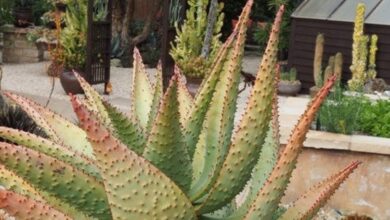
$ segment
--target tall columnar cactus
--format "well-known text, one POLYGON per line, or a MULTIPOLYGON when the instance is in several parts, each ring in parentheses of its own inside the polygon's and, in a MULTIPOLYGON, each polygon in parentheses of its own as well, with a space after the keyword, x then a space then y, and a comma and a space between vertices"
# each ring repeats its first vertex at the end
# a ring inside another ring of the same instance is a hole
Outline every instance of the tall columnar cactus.
POLYGON ((132 93, 134 102, 130 118, 124 115, 102 99, 82 77, 76 75, 86 94, 84 99, 71 95, 71 103, 78 118, 80 127, 74 125, 55 113, 23 97, 10 93, 5 94, 25 110, 48 135, 48 139, 5 127, 0 127, 0 137, 7 139, 9 143, 0 143, 0 184, 5 188, 0 190, 0 208, 19 219, 158 219, 232 219, 310 219, 360 163, 354 161, 343 170, 328 178, 308 191, 288 209, 279 209, 280 201, 285 191, 312 120, 336 79, 332 76, 313 99, 292 133, 286 146, 279 155, 279 132, 276 89, 277 79, 275 71, 279 32, 284 6, 278 12, 266 51, 263 58, 246 109, 238 126, 234 129, 234 119, 247 22, 253 1, 249 0, 232 35, 221 48, 213 63, 212 70, 193 100, 181 79, 179 69, 175 73, 165 94, 161 92, 160 72, 157 76, 157 81, 153 86, 149 81, 136 51, 133 87, 146 86, 151 89, 133 88, 132 93), (235 198, 248 185, 248 192, 241 205, 235 204, 235 198), (144 97, 151 97, 153 101, 147 101, 144 97))
POLYGON ((353 40, 352 49, 352 63, 350 67, 351 72, 354 74, 357 68, 358 63, 360 58, 362 37, 363 37, 364 33, 364 26, 365 6, 363 3, 359 3, 357 7, 356 12, 354 24, 353 40))
POLYGON ((316 43, 314 59, 313 68, 313 72, 315 84, 315 86, 319 88, 321 87, 323 82, 322 77, 323 73, 322 66, 323 55, 325 38, 324 40, 324 34, 318 34, 316 38, 316 43))
POLYGON ((201 55, 207 27, 207 21, 209 0, 189 0, 188 2, 189 8, 186 13, 186 18, 182 26, 176 26, 177 35, 175 42, 172 46, 171 54, 176 63, 186 76, 198 78, 204 77, 210 70, 211 63, 218 49, 221 45, 220 38, 221 34, 220 32, 223 25, 224 14, 222 13, 223 3, 219 4, 216 15, 217 19, 214 28, 211 44, 210 56, 206 58, 201 55))
POLYGON ((361 90, 368 79, 372 79, 376 77, 375 64, 378 37, 375 35, 371 36, 370 50, 368 52, 368 45, 370 41, 370 36, 364 34, 364 24, 365 6, 363 3, 359 3, 357 7, 355 20, 354 27, 352 51, 352 63, 350 69, 352 73, 352 79, 348 81, 349 89, 353 91, 361 90), (369 63, 367 68, 367 59, 369 63))
POLYGON ((374 34, 374 35, 371 36, 369 56, 369 61, 368 66, 367 75, 369 79, 375 79, 377 74, 376 69, 376 54, 378 49, 377 44, 378 40, 378 36, 374 34))
POLYGON ((334 66, 333 72, 335 76, 336 74, 337 79, 338 84, 339 83, 341 79, 342 75, 343 67, 343 57, 342 53, 338 52, 337 54, 336 52, 334 66))
POLYGON ((318 89, 323 85, 323 83, 327 81, 332 75, 336 75, 337 79, 337 84, 340 82, 342 74, 343 58, 341 53, 339 52, 335 54, 337 55, 331 56, 329 58, 328 65, 323 70, 322 65, 324 49, 324 45, 325 39, 324 34, 318 34, 316 38, 316 43, 314 59, 313 66, 313 72, 315 84, 315 88, 318 89))
POLYGON ((359 39, 358 56, 356 63, 351 66, 352 75, 352 79, 348 81, 348 85, 350 90, 355 91, 361 90, 363 87, 366 81, 367 77, 366 73, 368 49, 367 49, 369 38, 367 35, 364 35, 359 39))

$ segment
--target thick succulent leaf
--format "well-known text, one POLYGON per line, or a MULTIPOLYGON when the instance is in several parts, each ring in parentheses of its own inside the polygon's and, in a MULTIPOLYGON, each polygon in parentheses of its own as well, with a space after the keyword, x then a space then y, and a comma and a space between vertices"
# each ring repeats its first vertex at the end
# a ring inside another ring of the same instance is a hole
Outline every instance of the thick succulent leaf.
POLYGON ((219 172, 224 161, 231 137, 234 126, 234 118, 236 110, 236 103, 238 95, 238 87, 240 79, 241 66, 245 43, 247 26, 245 21, 249 19, 249 12, 245 12, 243 17, 241 26, 240 26, 237 39, 234 41, 233 46, 227 53, 227 60, 223 64, 219 80, 216 86, 217 90, 213 93, 211 102, 206 115, 196 148, 193 161, 193 167, 194 171, 193 176, 194 181, 189 194, 192 202, 202 197, 208 192, 215 180, 219 172))
POLYGON ((180 76, 178 84, 178 98, 179 102, 180 116, 181 124, 184 126, 192 110, 194 104, 194 100, 184 82, 184 77, 180 72, 180 71, 176 65, 175 70, 175 74, 177 74, 180 76))
POLYGON ((333 194, 338 188, 358 166, 362 162, 355 161, 349 165, 341 171, 335 174, 318 184, 302 195, 302 197, 295 201, 292 207, 289 207, 285 213, 278 219, 283 220, 308 220, 313 218, 318 211, 333 194))
POLYGON ((144 64, 143 64, 141 55, 138 49, 134 47, 134 56, 133 71, 132 90, 132 94, 131 98, 132 104, 132 117, 135 117, 136 121, 138 121, 143 129, 146 129, 148 122, 154 95, 150 80, 149 80, 144 64))
POLYGON ((78 73, 74 72, 75 75, 81 86, 84 91, 85 95, 86 96, 88 105, 91 111, 95 111, 99 116, 99 120, 101 121, 106 128, 108 128, 112 129, 113 126, 108 113, 103 103, 103 99, 95 89, 81 76, 78 73))
POLYGON ((12 216, 18 219, 44 220, 54 220, 52 219, 61 220, 70 220, 71 218, 53 208, 46 204, 29 198, 18 194, 11 191, 3 190, 5 189, 0 189, 0 209, 2 209, 12 216))
POLYGON ((138 123, 133 119, 135 118, 130 118, 125 115, 117 109, 107 102, 103 102, 111 120, 115 131, 114 135, 123 143, 130 149, 135 152, 139 155, 143 155, 144 148, 146 141, 146 139, 138 123))
POLYGON ((92 158, 88 158, 82 154, 78 153, 67 147, 55 143, 51 141, 27 132, 5 127, 0 127, 0 137, 11 142, 34 150, 45 154, 72 165, 97 178, 100 178, 99 170, 93 162, 92 158))
POLYGON ((44 200, 39 194, 38 190, 33 187, 21 178, 11 171, 7 169, 7 168, 0 164, 0 182, 1 186, 8 190, 10 190, 18 193, 24 195, 28 196, 36 200, 40 201, 44 201, 44 200))
POLYGON ((198 141, 202 126, 205 119, 207 110, 211 102, 212 96, 221 73, 223 65, 227 59, 227 55, 237 35, 237 31, 234 31, 231 35, 226 41, 220 49, 217 56, 215 56, 215 60, 210 73, 208 77, 204 79, 202 84, 195 98, 191 113, 189 115, 184 126, 186 142, 187 147, 190 158, 193 158, 194 153, 196 145, 198 141))
POLYGON ((199 213, 207 213, 222 207, 228 202, 232 200, 244 187, 251 176, 251 172, 257 161, 266 136, 272 111, 272 105, 274 90, 275 68, 276 64, 278 40, 280 25, 284 8, 282 6, 277 14, 272 32, 255 81, 246 109, 236 132, 233 136, 232 143, 230 147, 224 163, 218 177, 205 202, 199 208, 199 213))
POLYGON ((85 132, 77 126, 72 123, 61 116, 44 107, 41 105, 21 96, 9 92, 5 92, 4 94, 19 105, 39 126, 43 128, 50 138, 54 142, 68 146, 75 151, 85 155, 90 158, 94 158, 92 151, 92 147, 86 138, 85 132))
POLYGON ((80 120, 82 126, 86 131, 94 149, 98 164, 102 172, 105 186, 111 206, 111 211, 114 219, 196 219, 195 214, 190 202, 182 191, 166 176, 149 162, 132 151, 122 144, 110 134, 108 130, 101 126, 93 113, 89 112, 75 97, 72 97, 72 103, 75 111, 80 120))
POLYGON ((295 167, 297 160, 297 158, 302 148, 306 135, 315 116, 321 104, 326 97, 335 82, 336 77, 334 75, 316 95, 305 112, 301 117, 293 131, 285 148, 281 154, 279 159, 270 176, 261 190, 258 192, 257 197, 246 215, 245 219, 270 219, 274 212, 275 212, 288 184, 292 172, 295 167))
POLYGON ((85 213, 87 215, 101 219, 107 219, 111 218, 107 198, 104 190, 104 186, 94 178, 63 162, 39 152, 21 146, 4 143, 0 143, 0 161, 5 167, 24 179, 27 182, 40 190, 45 191, 65 202, 70 204, 78 210, 85 213))
POLYGON ((175 74, 172 78, 169 86, 164 96, 154 125, 149 136, 144 153, 144 157, 174 181, 183 191, 187 192, 190 189, 192 168, 185 143, 180 122, 178 96, 178 85, 179 75, 175 74))
POLYGON ((212 213, 209 213, 199 216, 199 219, 204 220, 225 220, 230 216, 236 211, 237 207, 236 201, 232 200, 234 201, 232 201, 222 208, 212 213))
POLYGON ((160 62, 159 62, 157 67, 156 78, 155 83, 153 89, 153 100, 151 105, 151 109, 149 115, 148 122, 146 130, 146 132, 148 135, 153 125, 159 109, 160 101, 161 99, 162 101, 163 93, 163 88, 162 81, 163 83, 162 71, 162 67, 160 62))
MULTIPOLYGON (((275 88, 274 94, 274 98, 272 112, 272 117, 266 137, 264 145, 261 151, 260 156, 255 166, 252 171, 252 176, 248 183, 249 185, 249 190, 247 194, 243 203, 232 215, 226 218, 226 220, 241 220, 245 215, 248 211, 250 206, 253 202, 259 190, 260 190, 271 173, 276 163, 278 157, 278 153, 280 149, 279 117, 278 106, 278 98, 277 91, 275 88)), ((274 87, 277 88, 279 80, 279 76, 277 74, 274 87)))
POLYGON ((86 220, 91 218, 86 217, 86 216, 78 211, 73 207, 61 201, 56 198, 51 196, 47 193, 36 188, 35 188, 11 171, 6 169, 3 165, 0 165, 0 185, 6 189, 12 191, 21 195, 26 196, 37 201, 43 202, 64 213, 65 213, 74 219, 86 220))

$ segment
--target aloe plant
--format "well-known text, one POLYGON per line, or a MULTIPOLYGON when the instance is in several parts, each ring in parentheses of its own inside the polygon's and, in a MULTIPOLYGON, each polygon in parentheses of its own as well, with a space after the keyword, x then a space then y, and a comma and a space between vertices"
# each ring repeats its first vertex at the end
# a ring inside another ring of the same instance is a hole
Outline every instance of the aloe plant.
POLYGON ((249 0, 233 33, 220 49, 213 63, 213 68, 194 99, 189 94, 177 69, 166 92, 162 93, 161 70, 156 74, 156 82, 151 84, 138 51, 135 49, 132 96, 133 103, 130 116, 123 114, 101 98, 83 78, 76 74, 86 94, 84 99, 71 95, 71 102, 78 118, 80 128, 49 110, 21 96, 7 92, 7 96, 21 107, 47 134, 48 139, 6 127, 0 127, 0 136, 10 143, 0 143, 0 183, 5 187, 0 190, 0 208, 20 219, 225 219, 310 219, 338 187, 360 163, 355 161, 341 171, 326 179, 308 191, 289 208, 285 210, 279 207, 310 125, 319 107, 334 83, 335 77, 331 78, 314 98, 294 130, 285 148, 279 153, 279 138, 276 87, 278 79, 275 69, 280 22, 284 8, 279 11, 246 108, 238 127, 234 128, 234 119, 247 22, 253 1, 249 0), (247 185, 248 194, 237 202, 236 197, 247 185))

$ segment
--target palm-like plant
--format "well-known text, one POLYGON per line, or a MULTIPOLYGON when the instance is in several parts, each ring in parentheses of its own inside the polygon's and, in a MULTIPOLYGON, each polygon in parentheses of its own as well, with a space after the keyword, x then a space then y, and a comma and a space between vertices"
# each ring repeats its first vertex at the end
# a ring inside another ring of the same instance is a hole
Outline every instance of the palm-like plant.
POLYGON ((20 105, 42 127, 49 138, 45 139, 28 133, 4 127, 0 127, 0 136, 14 144, 0 143, 0 182, 6 188, 0 190, 0 207, 12 215, 22 219, 229 219, 306 219, 312 217, 321 206, 360 163, 355 162, 311 189, 286 210, 279 209, 279 204, 294 168, 306 134, 317 110, 329 91, 336 78, 331 79, 316 96, 296 126, 286 147, 279 153, 278 121, 275 88, 277 76, 275 70, 279 27, 283 10, 283 6, 279 12, 246 109, 238 126, 234 129, 234 119, 247 22, 253 1, 249 0, 234 32, 219 51, 211 72, 194 100, 189 94, 182 82, 180 72, 176 71, 165 94, 162 93, 161 70, 157 72, 155 85, 151 84, 145 71, 139 52, 135 49, 132 97, 132 109, 130 117, 125 116, 101 98, 81 77, 77 75, 86 95, 86 100, 71 95, 71 101, 80 124, 80 128, 47 109, 23 97, 10 93, 6 95, 20 105), (248 185, 248 195, 241 199, 240 206, 235 202, 236 195, 244 189, 248 185))

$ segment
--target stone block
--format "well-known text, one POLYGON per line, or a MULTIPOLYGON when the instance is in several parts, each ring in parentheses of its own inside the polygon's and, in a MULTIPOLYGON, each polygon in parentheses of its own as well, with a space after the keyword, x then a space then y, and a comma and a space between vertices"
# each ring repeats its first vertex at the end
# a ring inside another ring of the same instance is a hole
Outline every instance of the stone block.
POLYGON ((353 150, 351 151, 372 153, 386 155, 390 155, 390 139, 388 138, 374 137, 370 136, 358 135, 352 135, 351 140, 351 144, 350 149, 353 150))
POLYGON ((3 62, 6 63, 17 63, 19 62, 19 58, 16 56, 5 56, 4 54, 3 58, 3 62))
POLYGON ((304 146, 306 147, 322 149, 326 149, 345 150, 350 150, 351 137, 350 135, 346 135, 327 132, 318 131, 310 130, 306 137, 307 137, 306 141, 304 142, 304 146))
POLYGON ((15 40, 14 43, 15 47, 18 48, 23 48, 21 49, 30 48, 28 49, 36 48, 35 44, 34 44, 30 42, 26 40, 28 39, 17 39, 19 40, 15 40))
POLYGON ((28 48, 29 49, 23 49, 21 50, 23 55, 21 56, 29 57, 33 57, 38 58, 39 54, 39 50, 38 52, 37 48, 32 49, 28 48))
POLYGON ((4 43, 3 47, 6 48, 14 48, 15 45, 13 40, 9 39, 4 39, 4 43))

